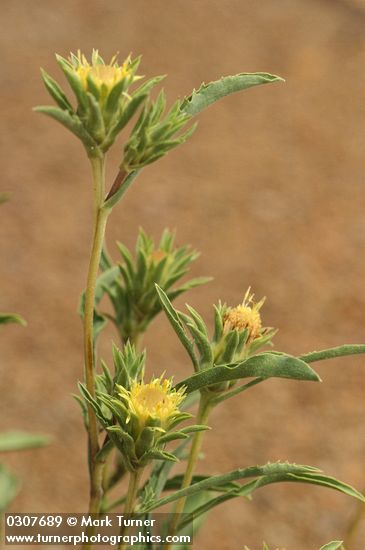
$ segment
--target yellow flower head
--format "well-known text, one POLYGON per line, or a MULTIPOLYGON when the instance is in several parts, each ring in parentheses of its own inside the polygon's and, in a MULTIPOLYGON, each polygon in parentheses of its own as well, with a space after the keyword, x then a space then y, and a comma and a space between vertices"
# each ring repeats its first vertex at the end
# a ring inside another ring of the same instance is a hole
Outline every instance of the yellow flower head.
POLYGON ((163 379, 162 377, 153 379, 150 383, 146 384, 142 382, 133 382, 130 391, 118 385, 119 394, 125 401, 130 414, 136 416, 141 426, 145 425, 149 418, 159 420, 162 428, 167 427, 169 420, 175 416, 179 411, 179 406, 185 397, 185 388, 177 390, 172 389, 172 381, 168 379, 163 379))
POLYGON ((100 92, 108 94, 114 86, 122 80, 127 78, 131 78, 130 84, 141 77, 134 75, 136 67, 130 56, 128 56, 120 67, 115 56, 113 56, 109 63, 105 63, 99 55, 97 51, 93 51, 91 65, 83 54, 79 50, 77 56, 73 56, 72 60, 74 65, 76 74, 78 75, 85 90, 91 92, 89 78, 91 79, 93 84, 100 92))
POLYGON ((224 332, 228 332, 232 330, 242 331, 248 329, 249 335, 249 340, 252 340, 259 336, 262 328, 262 324, 261 317, 259 312, 266 298, 261 299, 257 304, 253 300, 254 295, 250 293, 250 287, 246 292, 243 303, 233 308, 229 308, 226 312, 223 318, 223 322, 224 332))

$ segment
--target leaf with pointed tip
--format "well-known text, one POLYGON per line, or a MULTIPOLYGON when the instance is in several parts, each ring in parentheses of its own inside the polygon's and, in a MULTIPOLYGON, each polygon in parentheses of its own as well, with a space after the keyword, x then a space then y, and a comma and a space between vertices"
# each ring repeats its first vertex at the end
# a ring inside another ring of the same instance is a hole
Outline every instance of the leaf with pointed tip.
POLYGON ((73 109, 65 94, 61 88, 55 80, 45 71, 41 69, 42 78, 47 89, 51 96, 56 102, 60 108, 69 111, 71 114, 73 111, 73 109))
POLYGON ((170 432, 162 436, 158 439, 159 444, 163 444, 167 443, 171 441, 182 439, 186 439, 189 437, 188 434, 179 431, 175 432, 170 432))
POLYGON ((345 494, 363 502, 365 502, 365 497, 361 493, 351 486, 340 481, 332 477, 323 475, 320 473, 308 473, 304 472, 302 473, 290 473, 288 481, 294 480, 293 481, 306 483, 318 485, 334 489, 345 494))
POLYGON ((179 459, 174 455, 165 451, 162 451, 158 449, 151 449, 151 450, 147 452, 141 457, 141 461, 160 460, 175 462, 179 462, 179 459))
POLYGON ((341 550, 341 549, 343 542, 344 541, 333 541, 331 542, 326 544, 319 550, 341 550))
POLYGON ((194 425, 188 426, 180 430, 182 433, 189 434, 202 431, 206 431, 211 429, 209 426, 205 425, 200 425, 196 424, 194 425))
POLYGON ((316 372, 303 361, 292 356, 284 354, 271 352, 266 352, 251 357, 240 363, 231 365, 218 365, 194 374, 190 377, 178 383, 176 387, 186 386, 188 393, 218 383, 250 377, 268 378, 273 377, 285 378, 298 380, 321 381, 316 372))
POLYGON ((80 77, 76 73, 71 67, 68 61, 56 54, 56 58, 69 83, 71 88, 75 94, 80 107, 86 110, 87 106, 86 90, 83 88, 82 83, 80 77))
MULTIPOLYGON (((263 466, 255 466, 242 469, 240 468, 221 475, 211 476, 201 481, 186 488, 180 490, 171 495, 162 498, 150 504, 146 511, 152 510, 180 499, 181 498, 197 493, 202 490, 208 490, 220 484, 225 484, 229 482, 252 477, 271 476, 288 476, 289 473, 316 473, 321 471, 314 467, 285 463, 269 463, 263 466)), ((255 484, 258 481, 254 480, 255 484)))
POLYGON ((35 112, 39 112, 51 117, 59 122, 77 136, 84 144, 87 148, 96 149, 96 143, 90 135, 85 129, 80 120, 76 115, 73 115, 68 112, 57 107, 49 106, 40 106, 33 109, 35 112))
POLYGON ((167 316, 170 323, 181 342, 188 353, 193 363, 195 369, 198 370, 198 362, 193 350, 193 344, 187 336, 176 311, 173 307, 165 292, 156 284, 156 289, 162 306, 167 316))
POLYGON ((213 367, 213 363, 214 359, 213 356, 213 352, 209 341, 207 336, 203 333, 192 323, 188 322, 187 326, 190 331, 200 355, 199 362, 201 368, 213 367))
POLYGON ((335 489, 347 495, 365 502, 364 496, 355 489, 348 485, 333 478, 313 472, 293 473, 289 471, 287 472, 283 471, 262 476, 253 481, 242 486, 238 489, 234 489, 210 500, 198 509, 194 510, 190 515, 183 518, 179 526, 179 529, 183 528, 202 514, 222 503, 234 498, 242 496, 248 497, 256 490, 269 484, 281 482, 303 482, 335 489))
POLYGON ((258 85, 282 81, 282 78, 268 73, 241 73, 233 76, 227 76, 207 84, 202 84, 198 90, 194 90, 191 95, 185 98, 181 105, 180 109, 190 116, 194 116, 218 100, 233 93, 258 85))
POLYGON ((140 171, 141 170, 134 170, 127 175, 119 189, 115 193, 105 200, 103 207, 107 209, 111 209, 117 204, 136 178, 140 171))

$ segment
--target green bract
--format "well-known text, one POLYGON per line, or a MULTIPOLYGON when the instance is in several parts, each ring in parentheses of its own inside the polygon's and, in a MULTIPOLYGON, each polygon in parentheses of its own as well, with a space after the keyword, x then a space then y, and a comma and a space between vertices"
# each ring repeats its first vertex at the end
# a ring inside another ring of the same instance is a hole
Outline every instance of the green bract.
MULTIPOLYGON (((146 384, 142 381, 145 362, 145 354, 137 354, 131 345, 127 344, 123 353, 114 346, 114 355, 115 375, 113 379, 108 368, 103 362, 103 374, 98 376, 96 383, 98 389, 94 399, 83 384, 79 385, 84 400, 91 405, 99 421, 101 428, 105 430, 107 435, 104 446, 108 450, 109 443, 113 443, 120 452, 120 457, 124 467, 128 471, 132 472, 144 467, 154 459, 173 461, 179 460, 175 455, 165 450, 165 445, 171 441, 181 439, 187 439, 191 433, 208 429, 207 425, 193 425, 182 428, 176 429, 179 424, 193 415, 180 411, 180 405, 183 401, 185 392, 183 388, 177 390, 173 389, 170 380, 157 378, 146 384)), ((87 423, 87 408, 83 405, 85 418, 87 423)))
POLYGON ((127 173, 139 169, 157 160, 166 154, 170 150, 183 143, 191 136, 195 129, 196 125, 191 126, 187 131, 177 134, 188 122, 192 118, 185 111, 181 110, 181 102, 177 101, 165 115, 166 103, 165 93, 161 91, 156 101, 147 103, 144 108, 124 148, 124 157, 121 167, 127 173))
POLYGON ((117 136, 130 120, 138 108, 147 97, 150 91, 163 77, 155 77, 129 93, 130 86, 140 78, 136 74, 141 58, 132 59, 128 57, 120 66, 114 57, 109 63, 105 62, 95 49, 90 63, 79 51, 78 55, 71 54, 69 60, 57 55, 57 60, 75 96, 76 106, 74 107, 56 81, 42 69, 42 77, 48 91, 57 104, 57 107, 36 107, 37 111, 42 112, 56 119, 74 133, 83 143, 91 157, 97 157, 109 149, 117 136))
MULTIPOLYGON (((102 313, 99 306, 95 312, 95 321, 97 325, 96 336, 108 318, 116 325, 122 343, 138 341, 154 318, 160 313, 162 307, 155 288, 155 283, 166 291, 169 299, 173 300, 183 293, 210 281, 211 277, 197 277, 178 285, 177 282, 187 274, 191 265, 198 257, 199 253, 188 246, 175 247, 175 234, 167 230, 164 231, 157 246, 152 238, 140 229, 135 250, 135 259, 125 245, 118 243, 118 248, 121 255, 121 261, 118 265, 114 264, 108 255, 104 251, 101 264, 104 271, 97 280, 95 302, 98 307, 104 294, 109 295, 113 308, 113 314, 102 313)), ((82 297, 80 311, 83 316, 84 299, 82 297)))

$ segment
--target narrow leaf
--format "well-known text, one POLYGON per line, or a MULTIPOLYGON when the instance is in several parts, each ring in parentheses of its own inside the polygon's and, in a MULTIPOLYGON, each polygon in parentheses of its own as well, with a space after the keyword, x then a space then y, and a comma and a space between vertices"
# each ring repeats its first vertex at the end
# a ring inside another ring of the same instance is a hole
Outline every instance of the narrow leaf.
POLYGON ((194 90, 191 95, 185 98, 181 105, 181 110, 191 116, 194 116, 218 100, 226 96, 239 91, 255 86, 268 83, 283 81, 280 77, 266 73, 241 73, 236 75, 223 77, 219 80, 211 82, 207 84, 202 84, 198 91, 194 90))
POLYGON ((109 209, 113 208, 117 204, 136 178, 140 171, 141 170, 134 170, 127 175, 118 191, 104 201, 104 208, 109 209))
POLYGON ((156 289, 162 306, 170 322, 170 323, 190 357, 196 370, 198 369, 197 359, 194 353, 192 343, 189 338, 188 338, 180 321, 177 313, 164 291, 156 284, 156 289))
POLYGON ((39 112, 45 114, 58 121, 78 137, 82 140, 86 147, 92 148, 96 147, 96 143, 87 131, 86 131, 81 122, 76 115, 72 115, 67 111, 61 109, 57 107, 49 106, 40 106, 34 108, 34 111, 39 112))
POLYGON ((41 72, 44 83, 49 93, 59 106, 60 108, 68 111, 73 112, 73 109, 65 94, 61 88, 55 80, 42 69, 41 68, 41 72))
POLYGON ((177 388, 185 385, 188 393, 213 384, 250 377, 259 377, 264 379, 274 377, 302 380, 319 381, 320 379, 316 372, 303 361, 289 355, 279 353, 267 352, 252 357, 236 365, 218 365, 195 374, 188 378, 177 384, 177 388))

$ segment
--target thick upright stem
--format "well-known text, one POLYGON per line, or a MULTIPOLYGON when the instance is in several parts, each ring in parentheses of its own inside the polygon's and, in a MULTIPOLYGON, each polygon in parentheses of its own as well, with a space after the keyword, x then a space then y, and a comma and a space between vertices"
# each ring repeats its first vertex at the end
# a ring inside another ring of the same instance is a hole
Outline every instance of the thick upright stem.
MULTIPOLYGON (((92 244, 85 295, 84 326, 84 350, 85 378, 86 386, 91 396, 95 397, 95 368, 94 345, 94 318, 95 290, 107 219, 109 210, 103 208, 104 186, 104 158, 91 159, 94 191, 94 224, 92 244)), ((99 442, 97 422, 93 409, 88 405, 89 466, 90 476, 90 494, 89 513, 99 513, 102 494, 102 477, 104 462, 97 462, 97 454, 99 450, 99 442)))
MULTIPOLYGON (((190 486, 198 457, 201 448, 204 431, 195 432, 193 439, 186 469, 181 487, 182 490, 190 486)), ((199 408, 196 422, 203 425, 207 423, 212 406, 209 400, 204 396, 202 396, 199 404, 199 408)), ((185 505, 186 497, 182 497, 177 503, 171 523, 169 527, 169 534, 174 535, 178 526, 179 521, 185 505)), ((171 550, 172 546, 172 542, 166 546, 166 550, 171 550)))

